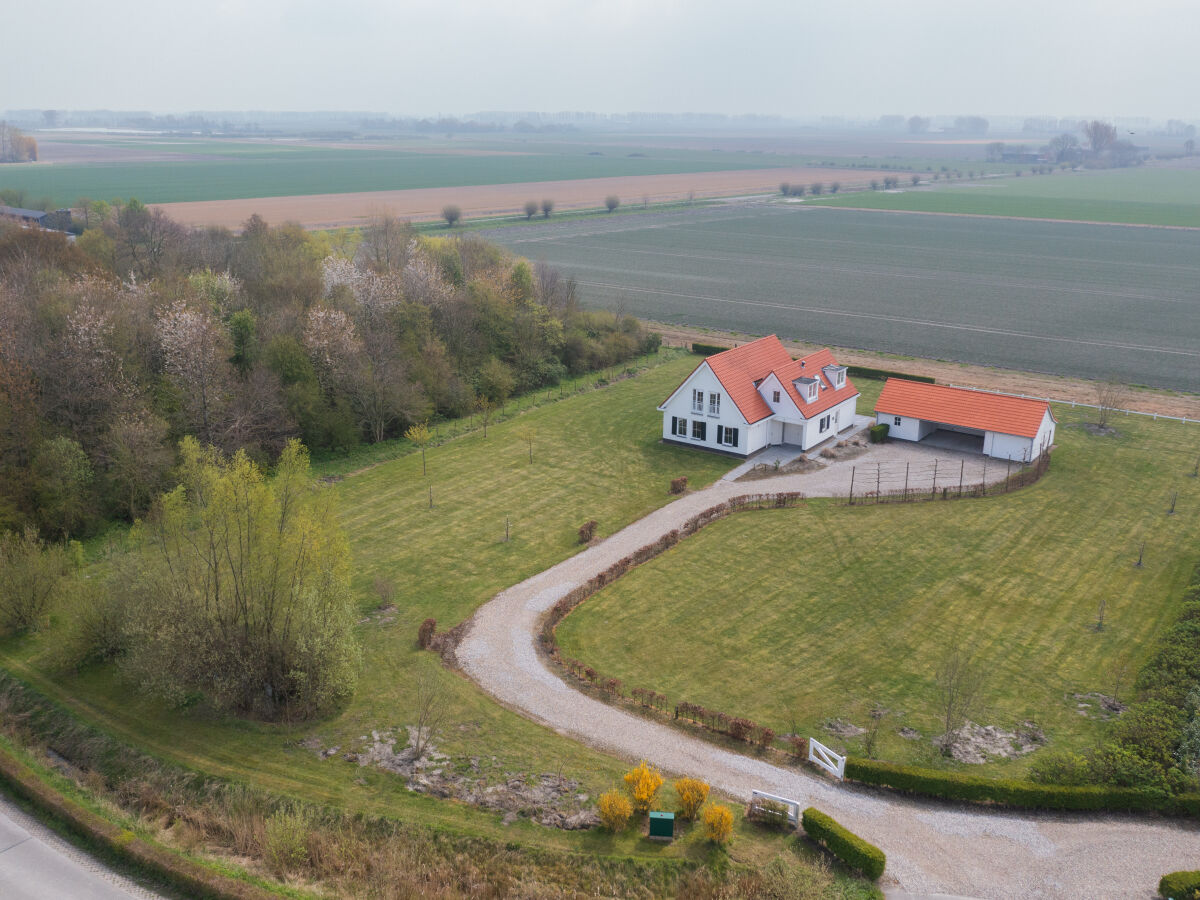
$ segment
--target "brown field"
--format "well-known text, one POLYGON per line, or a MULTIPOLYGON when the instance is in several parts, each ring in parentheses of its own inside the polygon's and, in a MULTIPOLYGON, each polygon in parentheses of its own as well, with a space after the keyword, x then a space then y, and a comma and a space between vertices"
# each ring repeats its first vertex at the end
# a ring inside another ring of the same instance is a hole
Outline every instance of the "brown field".
POLYGON ((175 220, 188 225, 220 225, 235 228, 256 212, 270 222, 293 221, 311 229, 363 224, 373 214, 385 212, 416 221, 441 219, 441 210, 450 203, 461 207, 464 218, 520 214, 525 201, 552 198, 558 211, 601 207, 606 196, 618 194, 623 205, 639 204, 646 198, 651 202, 683 201, 692 193, 697 199, 777 190, 780 183, 840 182, 844 187, 863 186, 890 173, 813 167, 618 177, 456 187, 170 203, 156 205, 175 220))

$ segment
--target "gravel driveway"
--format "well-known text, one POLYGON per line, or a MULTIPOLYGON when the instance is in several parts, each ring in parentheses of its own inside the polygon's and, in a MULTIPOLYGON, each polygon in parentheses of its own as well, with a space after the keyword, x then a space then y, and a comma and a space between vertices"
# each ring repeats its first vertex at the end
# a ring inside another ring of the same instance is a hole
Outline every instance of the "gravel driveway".
MULTIPOLYGON (((535 645, 538 617, 563 595, 618 560, 722 500, 748 493, 803 491, 809 496, 845 495, 853 466, 856 478, 878 466, 896 479, 905 470, 932 473, 932 457, 945 461, 957 485, 960 464, 982 466, 981 457, 890 442, 855 460, 836 463, 818 472, 739 483, 723 481, 672 502, 585 551, 500 593, 477 611, 456 653, 461 666, 481 687, 506 706, 569 737, 629 759, 644 758, 669 773, 697 775, 734 799, 748 800, 752 789, 763 789, 820 808, 886 851, 889 860, 884 885, 912 894, 952 894, 981 898, 1083 897, 1152 898, 1162 873, 1200 865, 1200 827, 1193 823, 1135 817, 1003 812, 907 799, 865 789, 841 786, 800 769, 778 766, 730 751, 593 699, 571 688, 542 662, 535 645)), ((1004 467, 988 462, 988 480, 1004 477, 1004 467)), ((909 487, 932 487, 927 476, 909 487)))

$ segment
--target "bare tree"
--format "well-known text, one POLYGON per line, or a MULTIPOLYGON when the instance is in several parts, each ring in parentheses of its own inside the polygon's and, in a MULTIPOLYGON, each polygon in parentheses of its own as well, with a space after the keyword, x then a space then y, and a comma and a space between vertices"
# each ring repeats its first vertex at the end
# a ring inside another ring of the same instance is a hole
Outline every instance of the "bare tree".
POLYGON ((1106 610, 1106 598, 1102 596, 1098 604, 1097 619, 1093 629, 1098 632, 1104 630, 1106 610))
POLYGON ((483 430, 483 435, 486 439, 487 433, 487 428, 496 407, 492 400, 480 393, 475 400, 475 408, 480 414, 483 430))
POLYGON ((609 213, 614 211, 620 204, 620 198, 614 194, 612 195, 608 195, 605 200, 605 205, 609 213))
POLYGON ((1128 389, 1114 375, 1096 385, 1097 425, 1101 428, 1106 428, 1113 411, 1121 408, 1127 397, 1128 389))
POLYGON ((414 761, 421 759, 425 753, 433 736, 445 721, 447 710, 447 699, 441 684, 435 673, 423 672, 417 678, 417 706, 416 713, 417 719, 412 736, 414 761))
POLYGON ((553 210, 555 205, 552 199, 547 198, 542 200, 540 206, 544 218, 548 218, 553 210))
POLYGON ((538 212, 539 205, 537 201, 530 200, 525 203, 523 208, 526 218, 529 219, 538 212))
POLYGON ((415 231, 409 221, 397 219, 393 214, 381 213, 372 216, 367 226, 363 231, 361 244, 358 249, 358 257, 371 271, 380 274, 402 270, 406 264, 410 246, 415 238, 415 231))
POLYGON ((515 430, 518 437, 527 443, 528 447, 529 463, 533 463, 532 447, 536 436, 536 431, 532 426, 524 425, 515 430))
POLYGON ((888 710, 875 703, 870 713, 870 723, 863 737, 864 752, 868 759, 874 759, 878 736, 883 720, 888 716, 888 710))
POLYGON ((446 220, 448 227, 452 228, 461 220, 462 216, 461 208, 456 205, 451 204, 444 207, 442 211, 442 217, 446 220))
POLYGON ((1117 132, 1115 126, 1110 123, 1099 120, 1094 120, 1080 124, 1080 129, 1084 134, 1094 153, 1101 153, 1117 140, 1117 132))
POLYGON ((957 647, 947 654, 937 672, 937 683, 944 733, 940 739, 942 753, 950 755, 957 740, 958 732, 977 711, 982 698, 982 692, 985 676, 983 669, 976 663, 968 652, 957 647))
POLYGON ((917 174, 912 174, 910 177, 912 186, 917 186, 920 182, 921 176, 917 174))

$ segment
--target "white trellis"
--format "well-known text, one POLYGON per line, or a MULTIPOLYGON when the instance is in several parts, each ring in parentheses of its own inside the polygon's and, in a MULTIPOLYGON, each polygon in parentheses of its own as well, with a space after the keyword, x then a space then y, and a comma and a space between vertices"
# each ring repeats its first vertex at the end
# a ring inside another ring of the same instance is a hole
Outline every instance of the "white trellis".
POLYGON ((788 823, 794 826, 798 826, 800 821, 800 805, 798 801, 757 790, 752 790, 751 806, 755 806, 755 801, 761 799, 786 806, 788 823))
POLYGON ((829 772, 840 780, 844 780, 846 757, 837 754, 814 738, 810 738, 808 742, 809 748, 808 760, 829 772))

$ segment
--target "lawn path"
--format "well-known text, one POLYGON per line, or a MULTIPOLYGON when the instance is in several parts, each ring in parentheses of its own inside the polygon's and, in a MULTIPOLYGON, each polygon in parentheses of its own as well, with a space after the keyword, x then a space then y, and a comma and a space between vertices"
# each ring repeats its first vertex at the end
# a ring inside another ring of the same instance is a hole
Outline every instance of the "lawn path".
MULTIPOLYGON (((851 468, 921 457, 959 458, 948 451, 889 444, 853 461, 834 464, 818 472, 739 483, 723 480, 662 507, 600 543, 496 595, 476 612, 457 651, 458 661, 471 678, 504 705, 567 736, 632 760, 644 758, 672 775, 688 774, 704 778, 718 790, 740 801, 756 788, 783 795, 825 811, 888 853, 886 883, 912 893, 949 893, 978 898, 1089 897, 1152 898, 1162 873, 1192 866, 1200 856, 1200 829, 1195 823, 1134 817, 1005 812, 910 799, 836 784, 796 768, 779 766, 731 751, 591 698, 573 689, 545 664, 535 645, 539 617, 567 592, 640 547, 650 543, 703 510, 739 495, 802 490, 808 496, 845 495, 851 468)), ((998 465, 987 474, 1004 477, 998 465)))

